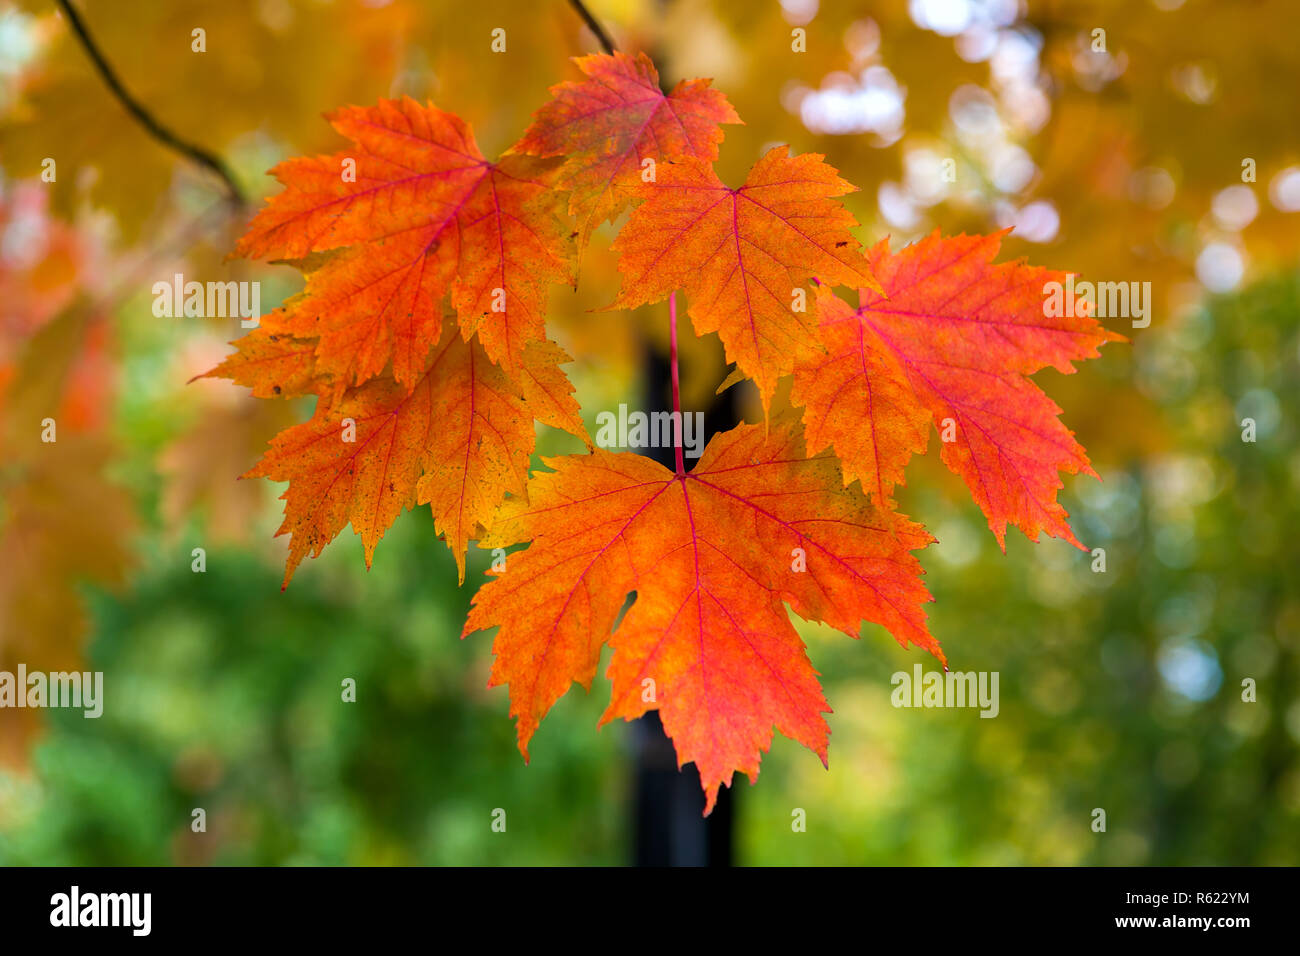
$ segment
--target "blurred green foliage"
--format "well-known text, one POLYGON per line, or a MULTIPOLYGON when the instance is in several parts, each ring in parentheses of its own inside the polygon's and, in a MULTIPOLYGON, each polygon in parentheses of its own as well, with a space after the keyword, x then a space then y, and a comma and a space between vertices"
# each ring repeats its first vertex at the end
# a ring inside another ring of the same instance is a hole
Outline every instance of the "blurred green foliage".
POLYGON ((503 693, 486 691, 490 640, 458 638, 470 592, 457 589, 449 554, 419 521, 409 519, 390 531, 371 574, 343 541, 282 595, 276 565, 230 550, 209 552, 205 574, 191 573, 188 545, 157 556, 128 598, 95 601, 97 628, 88 666, 105 672, 105 713, 99 720, 85 720, 79 712, 53 712, 51 730, 35 750, 33 778, 0 782, 0 862, 27 864, 533 864, 572 859, 615 863, 623 857, 619 733, 594 734, 600 702, 574 696, 537 739, 545 758, 526 768, 516 749, 503 693), (191 833, 191 811, 201 806, 207 813, 207 833, 191 833), (343 703, 342 680, 356 680, 356 703, 343 703), (490 829, 496 808, 506 810, 506 833, 490 829))

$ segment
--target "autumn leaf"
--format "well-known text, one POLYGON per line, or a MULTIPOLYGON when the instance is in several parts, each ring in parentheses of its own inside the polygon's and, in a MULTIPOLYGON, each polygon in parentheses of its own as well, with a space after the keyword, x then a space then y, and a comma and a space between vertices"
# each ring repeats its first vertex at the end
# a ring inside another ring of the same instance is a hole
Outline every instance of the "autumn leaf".
POLYGON ((737 769, 756 779, 761 753, 770 747, 773 726, 827 759, 827 703, 785 605, 807 620, 822 621, 857 638, 863 619, 883 624, 902 644, 914 643, 944 658, 926 627, 922 604, 930 600, 913 554, 933 540, 921 527, 895 512, 880 509, 855 489, 845 489, 836 462, 829 454, 806 458, 798 422, 776 418, 770 429, 746 424, 714 437, 691 473, 677 475, 647 457, 603 451, 544 460, 555 471, 533 474, 527 499, 508 500, 482 548, 532 541, 528 549, 510 556, 507 571, 480 588, 463 633, 499 626, 491 685, 509 684, 520 748, 527 759, 529 741, 543 716, 574 681, 589 688, 605 641, 613 645, 611 701, 601 723, 658 709, 682 763, 696 762, 711 810, 719 788, 737 769), (617 616, 633 590, 637 598, 615 630, 617 616))
POLYGON ((193 378, 190 382, 204 378, 225 378, 250 389, 253 396, 260 398, 285 398, 313 394, 322 388, 316 368, 315 356, 317 339, 297 339, 286 331, 276 331, 278 325, 264 321, 260 326, 232 343, 237 351, 212 369, 193 378))
POLYGON ((285 586, 306 554, 317 555, 349 522, 362 538, 368 566, 379 540, 398 514, 418 503, 431 505, 437 529, 453 552, 463 581, 466 544, 509 492, 522 495, 534 439, 534 420, 569 431, 591 445, 562 365, 569 357, 545 336, 544 311, 550 283, 569 278, 568 250, 550 182, 560 161, 513 153, 489 164, 479 152, 467 125, 453 115, 405 98, 369 108, 349 107, 331 114, 333 125, 359 147, 348 154, 287 160, 274 170, 286 187, 254 220, 236 248, 243 255, 290 260, 308 274, 305 290, 263 318, 261 325, 234 344, 237 351, 201 377, 228 377, 262 397, 320 396, 313 420, 277 435, 266 458, 246 476, 288 480, 282 533, 291 534, 285 586), (448 298, 457 315, 443 318, 448 298))
POLYGON ((544 340, 544 313, 550 284, 571 280, 570 253, 550 185, 559 161, 508 153, 494 164, 483 158, 466 123, 454 115, 407 98, 370 107, 343 107, 328 116, 335 129, 353 142, 354 148, 334 155, 289 159, 272 171, 285 187, 254 219, 236 247, 237 255, 303 261, 308 275, 305 293, 287 303, 278 328, 300 338, 319 338, 316 355, 319 372, 358 385, 382 373, 390 361, 396 382, 411 386, 423 375, 428 352, 440 336, 443 300, 449 293, 466 340, 476 332, 489 358, 514 372, 528 342, 544 340))
POLYGON ((795 354, 818 334, 808 288, 813 277, 830 285, 873 286, 876 282, 852 232, 856 220, 835 198, 855 190, 815 153, 791 158, 786 147, 775 147, 759 160, 740 189, 730 189, 719 180, 710 164, 693 159, 660 166, 656 185, 644 189, 645 202, 636 208, 612 247, 620 254, 621 292, 611 308, 630 308, 661 300, 677 289, 685 290, 694 327, 701 334, 718 331, 729 359, 754 380, 767 408, 779 377, 792 371, 795 354))
MULTIPOLYGON (((318 556, 348 523, 361 536, 368 567, 380 538, 400 513, 418 503, 431 505, 436 528, 454 554, 463 582, 466 545, 508 493, 524 494, 528 462, 535 444, 534 415, 520 388, 488 358, 478 341, 464 342, 450 317, 427 370, 413 386, 407 389, 390 376, 382 376, 347 391, 336 404, 320 403, 312 419, 276 435, 262 461, 244 476, 288 481, 284 521, 277 534, 291 534, 284 587, 304 556, 318 556)), ((539 360, 565 357, 551 352, 541 354, 539 360)))
POLYGON ((1061 472, 1094 474, 1084 450, 1058 419, 1061 410, 1027 376, 1047 366, 1072 374, 1074 361, 1097 357, 1099 345, 1123 338, 1104 329, 1089 314, 1045 316, 1045 284, 1065 281, 1066 274, 1017 262, 994 264, 1003 234, 941 238, 937 232, 893 255, 883 240, 867 256, 887 295, 862 289, 856 310, 825 289, 817 295, 823 353, 806 349, 795 371, 792 400, 803 407, 810 452, 832 447, 843 463, 845 481, 859 480, 877 502, 887 507, 909 458, 926 450, 929 420, 952 438, 943 442, 942 460, 965 481, 1001 545, 1009 522, 1035 541, 1041 530, 1080 546, 1057 499, 1061 472))
POLYGON ((631 56, 619 52, 573 58, 588 80, 562 83, 551 88, 553 99, 537 111, 535 120, 515 147, 522 152, 567 158, 556 186, 570 192, 569 210, 579 223, 580 244, 585 245, 593 229, 618 214, 637 197, 645 160, 661 163, 691 157, 708 162, 715 160, 723 135, 719 124, 742 122, 723 94, 711 88, 709 79, 682 80, 667 95, 661 90, 658 71, 644 52, 631 56))
POLYGON ((526 404, 536 420, 557 429, 565 431, 584 441, 591 448, 592 443, 582 418, 579 404, 574 396, 575 389, 560 365, 569 363, 573 359, 554 341, 531 342, 525 350, 524 358, 516 377, 521 387, 526 404))

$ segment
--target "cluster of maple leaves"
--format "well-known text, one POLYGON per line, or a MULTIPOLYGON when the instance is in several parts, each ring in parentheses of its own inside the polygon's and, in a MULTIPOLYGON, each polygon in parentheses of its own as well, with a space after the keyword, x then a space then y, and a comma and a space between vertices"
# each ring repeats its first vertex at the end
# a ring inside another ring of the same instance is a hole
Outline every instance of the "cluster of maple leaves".
POLYGON ((912 456, 926 451, 931 422, 945 430, 942 460, 966 482, 1000 543, 1008 524, 1077 542, 1056 499, 1062 473, 1092 473, 1086 455, 1030 375, 1047 365, 1067 373, 1114 336, 1087 315, 1044 317, 1043 286, 1065 274, 1018 263, 994 264, 1001 236, 929 237, 896 253, 884 242, 864 252, 839 197, 855 189, 818 155, 770 149, 733 190, 713 170, 725 124, 741 120, 708 80, 683 81, 665 95, 650 59, 618 53, 577 58, 584 80, 559 84, 521 139, 494 162, 481 155, 466 122, 410 98, 336 110, 328 119, 353 145, 336 155, 289 159, 272 171, 285 187, 254 219, 235 250, 244 256, 290 262, 306 273, 306 289, 264 319, 211 374, 248 386, 259 398, 317 395, 314 417, 279 434, 250 475, 288 482, 282 533, 291 534, 285 586, 306 554, 317 555, 349 522, 362 539, 368 565, 385 530, 406 508, 427 503, 464 579, 468 542, 494 548, 529 542, 476 596, 464 633, 498 627, 491 684, 508 684, 522 753, 549 707, 576 681, 589 688, 605 643, 613 645, 611 702, 601 722, 658 709, 682 763, 696 762, 710 807, 737 769, 755 779, 774 727, 827 759, 827 702, 786 608, 857 637, 865 619, 944 659, 922 606, 930 600, 915 553, 934 539, 896 509, 892 494, 912 456), (544 318, 551 285, 574 281, 577 260, 595 228, 632 208, 615 241, 623 287, 610 308, 634 308, 684 291, 697 333, 717 332, 738 375, 754 380, 768 413, 780 378, 793 374, 792 402, 803 409, 715 435, 690 473, 674 472, 645 457, 594 448, 544 318), (584 440, 588 453, 544 459, 549 470, 528 474, 538 421, 584 440), (835 293, 836 286, 858 291, 857 308, 835 293))

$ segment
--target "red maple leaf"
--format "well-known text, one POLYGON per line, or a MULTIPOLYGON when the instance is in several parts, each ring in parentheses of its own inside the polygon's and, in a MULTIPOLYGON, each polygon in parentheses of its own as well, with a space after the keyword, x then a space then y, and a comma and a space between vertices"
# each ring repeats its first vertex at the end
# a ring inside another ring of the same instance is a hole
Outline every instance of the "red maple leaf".
POLYGON ((238 255, 302 261, 308 278, 305 293, 287 303, 278 320, 279 331, 317 339, 318 371, 357 385, 377 375, 391 362, 394 379, 409 386, 424 372, 426 355, 441 333, 442 301, 449 292, 465 339, 477 332, 489 357, 513 372, 528 342, 543 340, 546 299, 551 283, 571 281, 570 254, 550 186, 557 162, 509 153, 493 164, 481 156, 468 125, 454 115, 407 98, 370 107, 345 107, 328 116, 335 129, 354 142, 354 148, 329 156, 294 158, 281 163, 272 172, 286 187, 257 215, 235 249, 238 255))
POLYGON ((620 253, 621 293, 610 308, 630 308, 664 299, 677 288, 686 291, 693 325, 700 334, 718 331, 730 360, 755 381, 766 406, 775 391, 777 379, 792 370, 796 353, 816 336, 816 319, 807 301, 812 280, 855 286, 876 282, 852 232, 857 223, 835 198, 855 190, 815 153, 791 157, 784 146, 767 151, 737 190, 723 185, 709 163, 690 159, 661 168, 656 184, 643 188, 645 202, 636 209, 612 247, 620 253))
POLYGON ((527 499, 508 501, 481 548, 532 541, 525 551, 510 556, 508 570, 478 590, 464 633, 499 626, 491 685, 508 684, 522 753, 543 716, 574 681, 589 688, 605 641, 613 645, 611 702, 602 719, 633 718, 657 707, 682 763, 696 762, 711 809, 719 787, 738 769, 756 779, 761 753, 770 747, 773 726, 827 758, 826 704, 814 671, 784 606, 857 637, 864 619, 882 624, 898 638, 944 656, 927 629, 922 604, 930 600, 914 552, 933 540, 920 526, 845 487, 832 456, 806 457, 798 423, 776 419, 769 429, 746 424, 714 437, 691 472, 677 475, 647 457, 596 450, 590 455, 545 459, 554 472, 534 474, 527 499), (636 600, 615 630, 617 615, 632 590, 636 600))
POLYGON ((537 111, 536 118, 515 148, 541 156, 565 156, 565 163, 557 186, 570 192, 569 211, 578 220, 582 245, 596 226, 612 218, 636 198, 647 159, 659 164, 687 157, 713 162, 723 136, 719 124, 742 122, 724 96, 702 79, 682 81, 667 95, 660 89, 658 72, 644 52, 633 57, 619 52, 574 58, 576 65, 589 78, 585 81, 560 83, 550 90, 554 98, 537 111))
POLYGON ((1074 371, 1073 361, 1097 356, 1100 344, 1123 338, 1104 329, 1088 314, 1047 317, 1044 308, 1046 283, 1065 280, 1065 274, 1017 262, 993 264, 1003 234, 941 238, 937 232, 893 255, 882 241, 867 256, 886 293, 862 289, 856 310, 825 289, 819 290, 820 341, 826 350, 805 349, 795 372, 792 400, 803 406, 810 451, 832 447, 843 463, 846 482, 856 479, 880 503, 887 504, 909 458, 926 450, 930 419, 950 440, 943 441, 942 460, 967 483, 1001 545, 1009 521, 1035 541, 1040 530, 1080 546, 1057 499, 1061 472, 1095 474, 1083 449, 1057 417, 1061 411, 1027 376, 1049 365, 1066 374, 1074 371))
POLYGON ((511 153, 491 164, 480 155, 468 126, 456 116, 408 99, 337 110, 330 120, 357 148, 334 156, 290 159, 274 169, 286 187, 254 219, 236 251, 294 261, 307 273, 307 287, 235 344, 238 351, 205 375, 234 379, 260 397, 319 396, 313 419, 277 435, 264 459, 247 474, 289 481, 282 532, 292 535, 284 585, 306 554, 318 554, 349 522, 362 538, 368 566, 380 537, 404 509, 427 502, 464 578, 465 549, 507 494, 523 494, 536 419, 589 441, 562 364, 570 358, 545 337, 543 316, 549 285, 569 277, 569 252, 550 183, 559 162, 511 153), (448 301, 456 315, 443 318, 448 301))

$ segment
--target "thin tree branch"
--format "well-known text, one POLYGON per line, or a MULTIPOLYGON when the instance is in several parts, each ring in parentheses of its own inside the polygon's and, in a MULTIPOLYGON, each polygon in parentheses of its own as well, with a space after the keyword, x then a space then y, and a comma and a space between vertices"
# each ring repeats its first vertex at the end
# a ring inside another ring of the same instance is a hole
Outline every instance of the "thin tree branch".
POLYGON ((111 92, 154 139, 192 161, 216 174, 222 181, 232 203, 243 204, 246 200, 227 165, 218 157, 198 146, 184 141, 160 123, 128 92, 91 37, 78 13, 68 0, 57 0, 59 7, 67 18, 73 30, 111 92))
POLYGON ((582 0, 569 0, 570 4, 583 20, 588 28, 594 35, 606 53, 613 55, 616 51, 616 46, 600 24, 585 6, 582 0))

